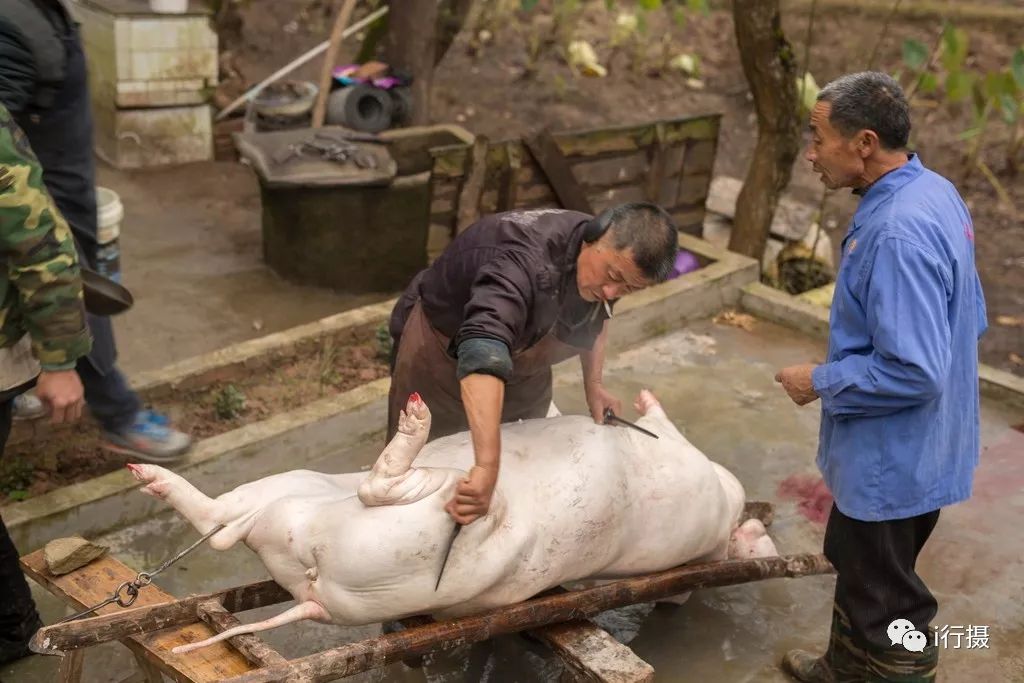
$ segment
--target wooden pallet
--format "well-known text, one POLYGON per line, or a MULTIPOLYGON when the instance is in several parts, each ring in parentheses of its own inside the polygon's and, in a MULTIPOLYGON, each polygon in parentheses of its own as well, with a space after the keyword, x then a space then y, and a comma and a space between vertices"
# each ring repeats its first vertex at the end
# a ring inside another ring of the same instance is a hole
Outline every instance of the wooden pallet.
MULTIPOLYGON (((171 648, 210 637, 239 623, 233 613, 292 600, 291 596, 274 582, 269 580, 178 600, 154 584, 140 591, 136 605, 126 610, 113 605, 98 609, 98 616, 42 628, 33 639, 33 649, 44 654, 63 654, 59 681, 80 682, 82 657, 87 647, 117 640, 132 650, 142 671, 126 680, 159 683, 161 673, 180 683, 295 681, 332 681, 398 661, 411 661, 428 653, 523 630, 551 647, 567 665, 567 680, 613 683, 637 683, 653 680, 653 668, 587 619, 607 609, 656 600, 698 588, 736 584, 771 578, 829 573, 833 570, 823 555, 799 555, 690 565, 575 591, 554 590, 526 601, 467 617, 436 622, 426 616, 404 620, 404 630, 348 644, 293 660, 287 660, 255 635, 244 635, 183 655, 172 654, 171 648)), ((76 609, 100 602, 124 582, 136 578, 136 572, 109 555, 59 578, 49 573, 40 550, 21 559, 25 573, 76 609)), ((771 524, 772 510, 768 503, 749 503, 745 514, 771 524)))

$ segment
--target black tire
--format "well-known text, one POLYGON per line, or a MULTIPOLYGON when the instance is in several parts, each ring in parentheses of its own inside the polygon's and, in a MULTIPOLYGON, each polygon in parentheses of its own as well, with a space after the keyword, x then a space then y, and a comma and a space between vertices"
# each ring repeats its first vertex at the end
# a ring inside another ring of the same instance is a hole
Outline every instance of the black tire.
POLYGON ((327 110, 325 122, 332 125, 342 125, 357 131, 374 133, 382 131, 390 127, 392 120, 394 105, 392 99, 387 92, 367 84, 356 84, 335 90, 328 98, 327 110))
POLYGON ((411 91, 408 86, 395 86, 388 91, 394 105, 393 118, 394 125, 399 126, 408 125, 411 121, 413 109, 413 103, 411 91))

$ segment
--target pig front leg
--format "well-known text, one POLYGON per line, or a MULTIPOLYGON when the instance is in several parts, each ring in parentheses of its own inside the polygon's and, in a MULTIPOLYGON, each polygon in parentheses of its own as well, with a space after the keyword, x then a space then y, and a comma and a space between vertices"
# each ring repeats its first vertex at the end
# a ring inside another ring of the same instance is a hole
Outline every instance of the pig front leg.
POLYGON ((432 468, 413 468, 412 463, 427 441, 430 427, 430 415, 429 410, 418 394, 414 393, 410 397, 405 410, 400 413, 397 433, 381 454, 366 479, 360 484, 357 495, 362 503, 367 506, 398 505, 416 502, 436 491, 448 481, 451 471, 432 468))
POLYGON ((634 407, 642 417, 636 423, 663 438, 682 437, 678 430, 668 417, 660 403, 651 391, 643 388, 634 402, 634 407))

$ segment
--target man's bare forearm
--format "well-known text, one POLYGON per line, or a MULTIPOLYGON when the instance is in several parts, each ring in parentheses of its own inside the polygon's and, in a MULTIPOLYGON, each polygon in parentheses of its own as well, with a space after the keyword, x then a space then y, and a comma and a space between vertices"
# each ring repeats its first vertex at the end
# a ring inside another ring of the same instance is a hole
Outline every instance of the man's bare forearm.
POLYGON ((504 395, 504 381, 491 375, 474 373, 468 375, 460 381, 461 396, 471 433, 476 466, 497 471, 500 463, 500 426, 504 395))
POLYGON ((594 384, 600 384, 602 380, 608 332, 608 321, 606 320, 602 330, 595 340, 593 347, 589 350, 581 352, 580 357, 585 387, 594 384))

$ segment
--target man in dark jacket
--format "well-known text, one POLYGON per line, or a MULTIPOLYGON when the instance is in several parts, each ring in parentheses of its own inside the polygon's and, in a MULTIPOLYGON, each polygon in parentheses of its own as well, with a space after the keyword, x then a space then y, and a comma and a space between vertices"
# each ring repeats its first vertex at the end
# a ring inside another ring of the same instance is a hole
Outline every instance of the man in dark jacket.
MULTIPOLYGON (((78 28, 63 0, 6 0, 0 4, 0 100, 25 133, 43 168, 43 182, 72 229, 81 262, 95 269, 98 246, 94 164, 92 148, 92 124, 85 64, 78 28)), ((147 462, 169 463, 180 458, 191 445, 191 437, 170 427, 165 416, 143 408, 140 400, 116 365, 116 350, 110 318, 88 315, 87 321, 94 340, 92 353, 79 361, 76 368, 84 386, 87 406, 103 428, 104 446, 147 462)))
POLYGON ((677 253, 677 230, 669 214, 653 204, 635 203, 613 207, 595 218, 582 213, 555 209, 510 212, 484 217, 458 236, 431 266, 417 275, 396 305, 389 324, 393 342, 392 381, 389 403, 389 438, 395 434, 400 411, 411 393, 420 393, 431 411, 431 439, 468 428, 472 434, 476 462, 446 508, 456 521, 464 525, 487 513, 498 474, 500 455, 500 423, 546 416, 552 396, 552 364, 579 354, 581 359, 587 403, 595 420, 601 423, 605 409, 620 410, 620 403, 601 384, 610 305, 620 297, 668 279, 677 253))
MULTIPOLYGON (((75 421, 81 415, 83 388, 74 369, 77 360, 88 354, 91 342, 85 323, 80 271, 70 231, 44 189, 41 170, 26 141, 6 110, 0 105, 0 253, 4 262, 0 275, 0 455, 8 438, 14 398, 35 384, 39 398, 48 406, 53 422, 75 421)), ((28 654, 27 643, 41 624, 6 526, 0 521, 0 643, 0 664, 28 654)))

